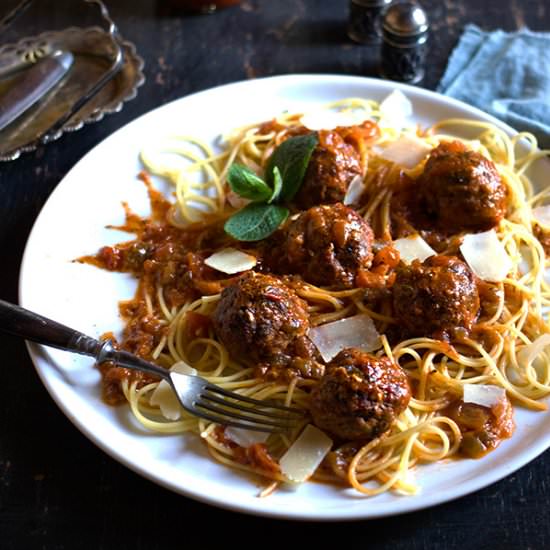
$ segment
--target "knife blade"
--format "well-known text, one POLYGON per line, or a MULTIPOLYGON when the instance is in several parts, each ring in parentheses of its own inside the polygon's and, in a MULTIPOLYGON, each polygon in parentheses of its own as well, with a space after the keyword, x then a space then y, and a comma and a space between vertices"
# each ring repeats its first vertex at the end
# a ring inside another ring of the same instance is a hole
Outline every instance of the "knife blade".
POLYGON ((57 84, 70 69, 74 61, 74 56, 68 51, 57 50, 49 56, 43 58, 27 70, 17 85, 7 91, 0 99, 0 132, 39 100, 57 84))

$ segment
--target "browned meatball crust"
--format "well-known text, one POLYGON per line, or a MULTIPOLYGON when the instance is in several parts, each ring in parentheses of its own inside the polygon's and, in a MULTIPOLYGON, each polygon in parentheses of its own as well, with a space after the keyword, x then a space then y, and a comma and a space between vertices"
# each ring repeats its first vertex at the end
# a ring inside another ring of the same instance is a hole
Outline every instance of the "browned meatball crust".
POLYGON ((411 392, 407 377, 404 371, 387 357, 379 358, 354 348, 349 348, 341 352, 331 360, 321 381, 312 391, 310 405, 311 414, 315 425, 336 437, 343 440, 371 440, 388 431, 396 419, 407 407, 411 396, 411 392))
POLYGON ((304 209, 321 204, 330 204, 343 201, 350 183, 355 176, 362 174, 360 154, 354 146, 346 142, 337 131, 322 130, 318 132, 319 142, 313 152, 301 186, 294 200, 299 207, 304 209))
POLYGON ((359 270, 370 268, 373 257, 372 247, 373 233, 370 227, 356 211, 340 203, 332 205, 317 206, 303 212, 289 224, 284 249, 283 262, 290 272, 300 274, 305 281, 318 285, 335 286, 348 288, 353 286, 359 270))
POLYGON ((493 163, 478 152, 470 151, 460 141, 442 143, 431 152, 420 179, 421 189, 424 205, 429 216, 436 221, 438 228, 444 231, 454 233, 462 231, 484 231, 496 226, 505 215, 507 206, 507 189, 493 163))
POLYGON ((456 257, 439 255, 427 258, 423 263, 415 259, 410 265, 400 267, 397 271, 396 281, 393 287, 393 304, 396 317, 402 322, 407 332, 413 336, 443 336, 458 327, 470 329, 478 316, 480 305, 479 293, 473 274, 467 265, 456 257))
POLYGON ((253 360, 264 361, 279 355, 294 354, 294 347, 306 334, 309 328, 309 319, 306 303, 298 297, 296 293, 275 277, 252 272, 248 272, 234 284, 224 289, 213 315, 213 322, 216 335, 234 357, 247 357, 253 360))

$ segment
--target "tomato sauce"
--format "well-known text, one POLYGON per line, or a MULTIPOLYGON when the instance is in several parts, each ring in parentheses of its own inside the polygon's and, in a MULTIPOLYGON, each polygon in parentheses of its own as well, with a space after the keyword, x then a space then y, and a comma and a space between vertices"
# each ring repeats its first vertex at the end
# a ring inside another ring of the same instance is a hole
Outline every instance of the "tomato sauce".
MULTIPOLYGON (((168 215, 172 205, 152 185, 147 175, 143 172, 140 177, 147 187, 151 208, 150 218, 140 218, 124 203, 125 217, 124 225, 112 228, 135 234, 134 240, 101 248, 97 254, 81 257, 77 261, 93 265, 106 270, 133 274, 140 283, 133 299, 119 303, 119 310, 125 326, 119 347, 150 361, 153 353, 167 333, 168 325, 162 313, 157 292, 162 286, 163 298, 168 308, 178 307, 203 295, 218 294, 224 287, 233 282, 234 278, 221 278, 221 274, 205 265, 204 260, 229 239, 223 230, 223 221, 214 220, 190 225, 183 230, 169 224, 168 215)), ((156 380, 149 375, 105 363, 99 367, 103 377, 103 399, 111 405, 126 402, 121 387, 121 381, 137 382, 139 387, 156 380)), ((187 328, 194 336, 207 335, 210 320, 192 312, 187 320, 187 328)))

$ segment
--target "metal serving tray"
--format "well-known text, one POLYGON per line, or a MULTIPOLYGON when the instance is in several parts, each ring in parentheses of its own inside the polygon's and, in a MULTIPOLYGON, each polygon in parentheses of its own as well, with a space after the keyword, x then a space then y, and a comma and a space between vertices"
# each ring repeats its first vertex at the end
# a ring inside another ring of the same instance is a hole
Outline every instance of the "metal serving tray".
MULTIPOLYGON (((0 66, 19 58, 23 63, 30 63, 57 50, 68 50, 74 55, 74 63, 66 77, 43 97, 40 101, 0 132, 0 161, 13 160, 19 157, 21 153, 34 150, 39 146, 58 138, 66 132, 73 132, 90 123, 99 121, 107 114, 120 111, 125 103, 136 96, 138 88, 145 80, 142 70, 144 63, 132 43, 121 39, 117 32, 106 31, 98 27, 82 28, 72 27, 61 31, 47 32, 35 37, 23 38, 18 42, 0 47, 0 66)), ((24 69, 0 79, 0 100, 6 90, 16 85, 24 73, 24 69)))

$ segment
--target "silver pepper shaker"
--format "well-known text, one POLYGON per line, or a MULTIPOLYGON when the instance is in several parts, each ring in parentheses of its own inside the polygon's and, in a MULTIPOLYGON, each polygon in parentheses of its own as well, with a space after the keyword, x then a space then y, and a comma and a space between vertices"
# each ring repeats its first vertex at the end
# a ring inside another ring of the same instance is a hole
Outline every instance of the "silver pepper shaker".
POLYGON ((380 74, 385 78, 412 83, 421 81, 425 73, 425 65, 429 24, 425 11, 416 2, 399 2, 389 7, 384 14, 382 22, 382 41, 380 74))
POLYGON ((350 0, 349 7, 349 16, 347 32, 348 36, 356 42, 367 44, 378 44, 381 40, 380 22, 382 13, 391 4, 393 0, 350 0))

